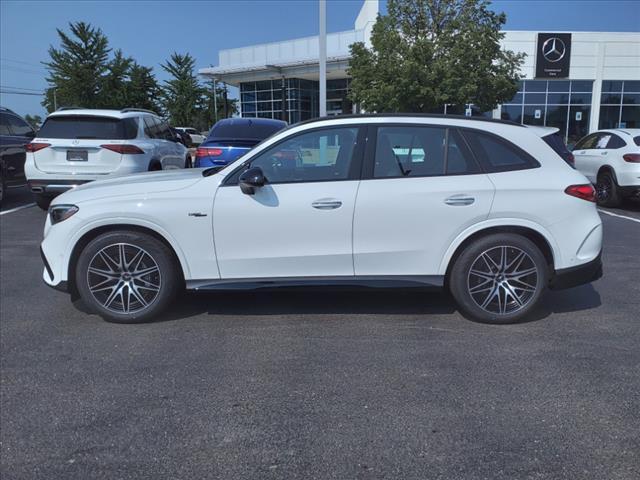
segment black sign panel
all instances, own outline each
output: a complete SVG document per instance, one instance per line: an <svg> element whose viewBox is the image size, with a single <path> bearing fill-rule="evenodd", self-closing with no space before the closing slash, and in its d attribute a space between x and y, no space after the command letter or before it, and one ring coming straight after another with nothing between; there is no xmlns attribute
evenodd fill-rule
<svg viewBox="0 0 640 480"><path fill-rule="evenodd" d="M536 78L565 78L569 76L571 44L571 33L539 33L537 41L536 66Z"/></svg>

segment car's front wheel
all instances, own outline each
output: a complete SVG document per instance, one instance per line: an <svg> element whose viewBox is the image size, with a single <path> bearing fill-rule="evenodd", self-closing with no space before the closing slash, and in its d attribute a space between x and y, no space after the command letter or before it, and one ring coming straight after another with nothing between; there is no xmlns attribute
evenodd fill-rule
<svg viewBox="0 0 640 480"><path fill-rule="evenodd" d="M75 273L75 284L84 304L92 311L102 316L105 320L118 323L134 323L152 320L164 310L175 296L182 283L179 267L169 247L153 236L138 231L116 231L103 234L92 240L82 251L77 261Z"/></svg>
<svg viewBox="0 0 640 480"><path fill-rule="evenodd" d="M457 259L450 273L449 282L450 290L462 312L472 318L482 322L499 324L512 323L522 320L534 309L542 294L547 283L548 269L544 255L532 241L520 235L507 233L501 233L483 237L467 246Z"/></svg>

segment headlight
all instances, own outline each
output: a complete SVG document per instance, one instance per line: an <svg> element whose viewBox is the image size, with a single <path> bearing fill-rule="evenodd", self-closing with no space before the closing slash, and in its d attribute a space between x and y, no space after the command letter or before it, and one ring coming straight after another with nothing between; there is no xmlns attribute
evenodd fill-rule
<svg viewBox="0 0 640 480"><path fill-rule="evenodd" d="M54 205L50 206L48 211L50 218L51 224L54 225L67 219L74 215L80 208L74 205L69 205L61 204L59 205Z"/></svg>

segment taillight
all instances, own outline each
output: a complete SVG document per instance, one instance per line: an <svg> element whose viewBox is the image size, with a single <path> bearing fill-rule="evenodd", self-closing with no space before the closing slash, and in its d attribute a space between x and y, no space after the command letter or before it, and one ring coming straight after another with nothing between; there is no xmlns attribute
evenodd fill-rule
<svg viewBox="0 0 640 480"><path fill-rule="evenodd" d="M565 193L571 196L573 196L587 201L594 202L596 201L596 196L594 188L591 184L584 184L580 185L571 185L565 189Z"/></svg>
<svg viewBox="0 0 640 480"><path fill-rule="evenodd" d="M100 147L121 154L144 154L145 152L141 149L135 145L123 144L104 144Z"/></svg>
<svg viewBox="0 0 640 480"><path fill-rule="evenodd" d="M50 144L46 143L36 143L30 142L32 143L27 143L25 146L25 150L28 152L35 152L50 146Z"/></svg>
<svg viewBox="0 0 640 480"><path fill-rule="evenodd" d="M624 154L623 157L624 161L631 163L640 163L640 154L634 153L630 153L632 154Z"/></svg>
<svg viewBox="0 0 640 480"><path fill-rule="evenodd" d="M198 147L196 151L196 157L199 158L211 156L218 156L222 155L223 151L222 149L218 148L214 148Z"/></svg>

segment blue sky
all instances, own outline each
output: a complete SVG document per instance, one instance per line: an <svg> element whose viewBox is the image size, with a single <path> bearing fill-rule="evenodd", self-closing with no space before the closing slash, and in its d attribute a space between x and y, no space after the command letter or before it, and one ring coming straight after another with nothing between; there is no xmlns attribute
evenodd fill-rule
<svg viewBox="0 0 640 480"><path fill-rule="evenodd" d="M44 67L39 63L48 59L47 51L50 44L58 45L57 28L66 29L68 22L83 20L101 28L108 37L112 48L119 48L142 64L153 68L161 81L165 76L160 66L173 51L190 53L196 58L198 67L217 64L218 50L318 34L318 9L316 0L152 1L13 1L0 0L0 86L41 90L46 86ZM554 31L572 30L593 31L640 31L640 1L586 0L495 0L492 7L507 14L507 29ZM362 4L361 0L328 0L328 32L352 29L354 21ZM38 96L0 94L0 104L23 114L45 114ZM380 0L383 11L385 1Z"/></svg>

